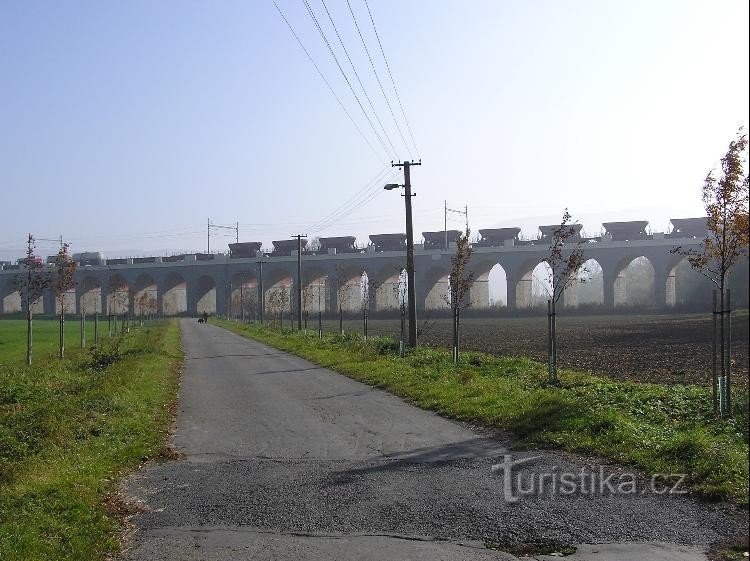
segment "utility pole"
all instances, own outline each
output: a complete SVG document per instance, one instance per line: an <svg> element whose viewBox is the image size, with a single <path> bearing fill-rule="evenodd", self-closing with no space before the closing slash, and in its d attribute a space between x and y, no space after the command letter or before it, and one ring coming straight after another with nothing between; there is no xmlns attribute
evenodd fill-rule
<svg viewBox="0 0 750 561"><path fill-rule="evenodd" d="M209 217L207 224L207 253L211 254L210 253L210 238L211 228L215 229L234 230L235 234L236 241L239 242L239 222L237 222L233 225L226 225L212 224Z"/></svg>
<svg viewBox="0 0 750 561"><path fill-rule="evenodd" d="M407 274L408 298L409 332L409 346L413 348L417 346L416 292L415 285L414 256L412 205L411 198L417 194L411 192L410 173L410 167L414 165L421 165L421 159L420 162L415 162L405 161L402 163L392 163L392 167L402 167L404 172L404 194L402 195L405 199L407 246Z"/></svg>
<svg viewBox="0 0 750 561"><path fill-rule="evenodd" d="M258 301L260 309L260 320L262 326L264 324L265 304L265 298L263 284L263 263L267 262L262 260L255 261L259 267L258 288L259 292Z"/></svg>
<svg viewBox="0 0 750 561"><path fill-rule="evenodd" d="M460 214L464 215L465 219L465 227L467 232L469 227L468 218L468 205L465 205L464 210L460 210L449 208L447 206L447 200L444 203L444 213L445 235L445 250L448 251L448 241L447 220L447 216L449 212Z"/></svg>
<svg viewBox="0 0 750 561"><path fill-rule="evenodd" d="M445 251L449 250L448 249L448 242L447 221L447 215L448 209L447 204L447 200L445 200L444 203L444 235L445 239L444 246Z"/></svg>
<svg viewBox="0 0 750 561"><path fill-rule="evenodd" d="M306 234L296 234L291 236L297 239L297 316L298 330L302 331L302 253L302 243L301 245L302 238L306 238Z"/></svg>

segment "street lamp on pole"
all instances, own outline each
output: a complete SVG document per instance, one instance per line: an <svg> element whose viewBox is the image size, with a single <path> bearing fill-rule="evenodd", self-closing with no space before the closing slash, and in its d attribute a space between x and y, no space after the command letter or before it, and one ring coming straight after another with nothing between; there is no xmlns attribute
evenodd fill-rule
<svg viewBox="0 0 750 561"><path fill-rule="evenodd" d="M409 333L409 346L413 348L417 346L416 292L415 287L414 256L412 205L411 199L417 193L412 194L411 190L410 175L410 167L413 165L421 165L421 162L416 162L405 161L401 163L392 163L392 167L403 167L404 173L404 192L402 195L405 199L406 228L407 240L407 261L406 265L407 273L407 285ZM390 191L403 186L396 184L385 184L384 189Z"/></svg>

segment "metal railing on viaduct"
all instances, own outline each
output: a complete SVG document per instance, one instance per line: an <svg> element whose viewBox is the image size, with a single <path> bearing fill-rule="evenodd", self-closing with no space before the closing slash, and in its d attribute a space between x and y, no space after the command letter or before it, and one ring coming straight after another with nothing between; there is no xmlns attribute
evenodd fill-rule
<svg viewBox="0 0 750 561"><path fill-rule="evenodd" d="M78 264L75 289L66 295L66 309L73 313L126 313L157 312L165 315L215 313L226 315L244 307L249 314L257 312L261 285L267 311L274 306L289 309L296 280L296 240L276 241L272 252L262 252L260 242L232 244L228 254L188 254L165 257L106 259L99 253L75 254ZM405 265L405 234L370 235L370 245L359 249L354 237L321 238L319 249L303 251L303 304L308 311L360 310L366 302L372 312L398 308L401 297L399 279ZM673 219L674 231L668 234L646 234L647 221L604 223L605 235L582 239L585 260L594 260L601 268L601 304L609 309L627 303L628 279L623 271L638 257L647 259L653 269L652 303L659 308L677 302L676 270L682 258L669 252L676 246L698 247L705 236L705 219ZM489 273L498 264L505 272L507 291L503 302L512 310L532 306L534 270L548 256L552 226L542 226L539 240L520 240L518 228L480 229L481 238L474 243L470 268L476 277L470 292L471 308L482 309L490 306ZM414 251L418 310L447 307L448 279L458 231L423 232L424 240ZM24 310L15 282L24 265L0 265L0 313L12 313ZM35 312L51 314L58 302L50 289L34 305ZM566 293L564 305L577 305L575 288ZM46 266L53 270L54 258L49 258Z"/></svg>

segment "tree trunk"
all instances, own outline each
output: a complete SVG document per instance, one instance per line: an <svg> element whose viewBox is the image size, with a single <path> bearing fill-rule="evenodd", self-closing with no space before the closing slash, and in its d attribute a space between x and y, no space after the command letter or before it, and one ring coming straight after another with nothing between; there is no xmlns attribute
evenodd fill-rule
<svg viewBox="0 0 750 561"><path fill-rule="evenodd" d="M400 357L404 357L405 353L405 342L404 338L405 334L405 308L402 304L400 311L400 338L399 353Z"/></svg>
<svg viewBox="0 0 750 561"><path fill-rule="evenodd" d="M558 384L557 367L557 351L556 328L556 307L554 299L552 302L551 331L552 337L552 367L553 383Z"/></svg>
<svg viewBox="0 0 750 561"><path fill-rule="evenodd" d="M322 339L322 332L323 334L322 327L322 313L319 309L318 316L318 331L319 339Z"/></svg>
<svg viewBox="0 0 750 561"><path fill-rule="evenodd" d="M366 309L365 309L363 313L363 317L364 325L363 327L364 331L364 338L366 342L368 339L368 313Z"/></svg>
<svg viewBox="0 0 750 561"><path fill-rule="evenodd" d="M343 319L343 310L341 306L339 306L339 321L340 335L344 336Z"/></svg>
<svg viewBox="0 0 750 561"><path fill-rule="evenodd" d="M554 383L553 354L553 303L551 299L548 300L547 329L547 334L548 366L548 383L550 384Z"/></svg>
<svg viewBox="0 0 750 561"><path fill-rule="evenodd" d="M65 344L64 340L65 334L65 316L64 309L61 305L61 309L59 319L59 358L64 358L65 350Z"/></svg>
<svg viewBox="0 0 750 561"><path fill-rule="evenodd" d="M27 366L32 364L32 349L33 345L32 328L32 316L31 303L29 298L27 296L27 354L26 358L27 362Z"/></svg>

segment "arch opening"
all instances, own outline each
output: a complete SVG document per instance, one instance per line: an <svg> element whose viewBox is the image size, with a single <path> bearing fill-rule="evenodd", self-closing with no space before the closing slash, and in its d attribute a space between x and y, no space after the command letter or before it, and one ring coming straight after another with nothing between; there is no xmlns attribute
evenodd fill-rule
<svg viewBox="0 0 750 561"><path fill-rule="evenodd" d="M101 284L98 278L89 276L83 279L81 286L81 292L79 306L80 311L84 314L89 315L102 312L102 301L101 297L102 293ZM66 311L71 311L71 303L67 302L68 296L66 293ZM60 302L56 298L56 308L58 314ZM73 306L75 302L75 289L72 290L73 300Z"/></svg>
<svg viewBox="0 0 750 561"><path fill-rule="evenodd" d="M655 273L653 265L647 257L641 255L631 260L619 273L614 282L614 305L632 307L651 307L655 305Z"/></svg>
<svg viewBox="0 0 750 561"><path fill-rule="evenodd" d="M494 265L486 274L488 285L489 306L492 308L500 308L507 307L508 303L508 292L507 273L503 266L498 263Z"/></svg>
<svg viewBox="0 0 750 561"><path fill-rule="evenodd" d="M142 274L136 279L133 300L134 313L138 316L148 316L154 314L158 311L158 291L156 282L150 275Z"/></svg>
<svg viewBox="0 0 750 561"><path fill-rule="evenodd" d="M198 315L206 314L216 314L217 308L217 297L216 284L214 278L207 275L204 275L199 278L196 283L196 311Z"/></svg>
<svg viewBox="0 0 750 561"><path fill-rule="evenodd" d="M598 261L592 258L584 262L581 268L576 275L575 280L566 290L564 294L565 306L573 307L580 306L602 306L604 303L604 287L603 270Z"/></svg>
<svg viewBox="0 0 750 561"><path fill-rule="evenodd" d="M16 287L14 281L7 281L5 285L1 296L2 298L2 310L3 314L18 313L22 311L21 293Z"/></svg>
<svg viewBox="0 0 750 561"><path fill-rule="evenodd" d="M166 316L171 316L183 314L187 313L187 288L186 283L183 277L177 273L172 272L164 280L161 293L161 313Z"/></svg>
<svg viewBox="0 0 750 561"><path fill-rule="evenodd" d="M119 315L126 314L130 309L131 298L130 297L130 287L126 280L119 274L112 274L108 280L108 309L110 313Z"/></svg>
<svg viewBox="0 0 750 561"><path fill-rule="evenodd" d="M258 309L257 305L258 295L258 286L256 277L253 273L245 272L240 272L233 275L230 282L229 307L230 315L235 318L240 318L244 316L247 319L256 319Z"/></svg>

